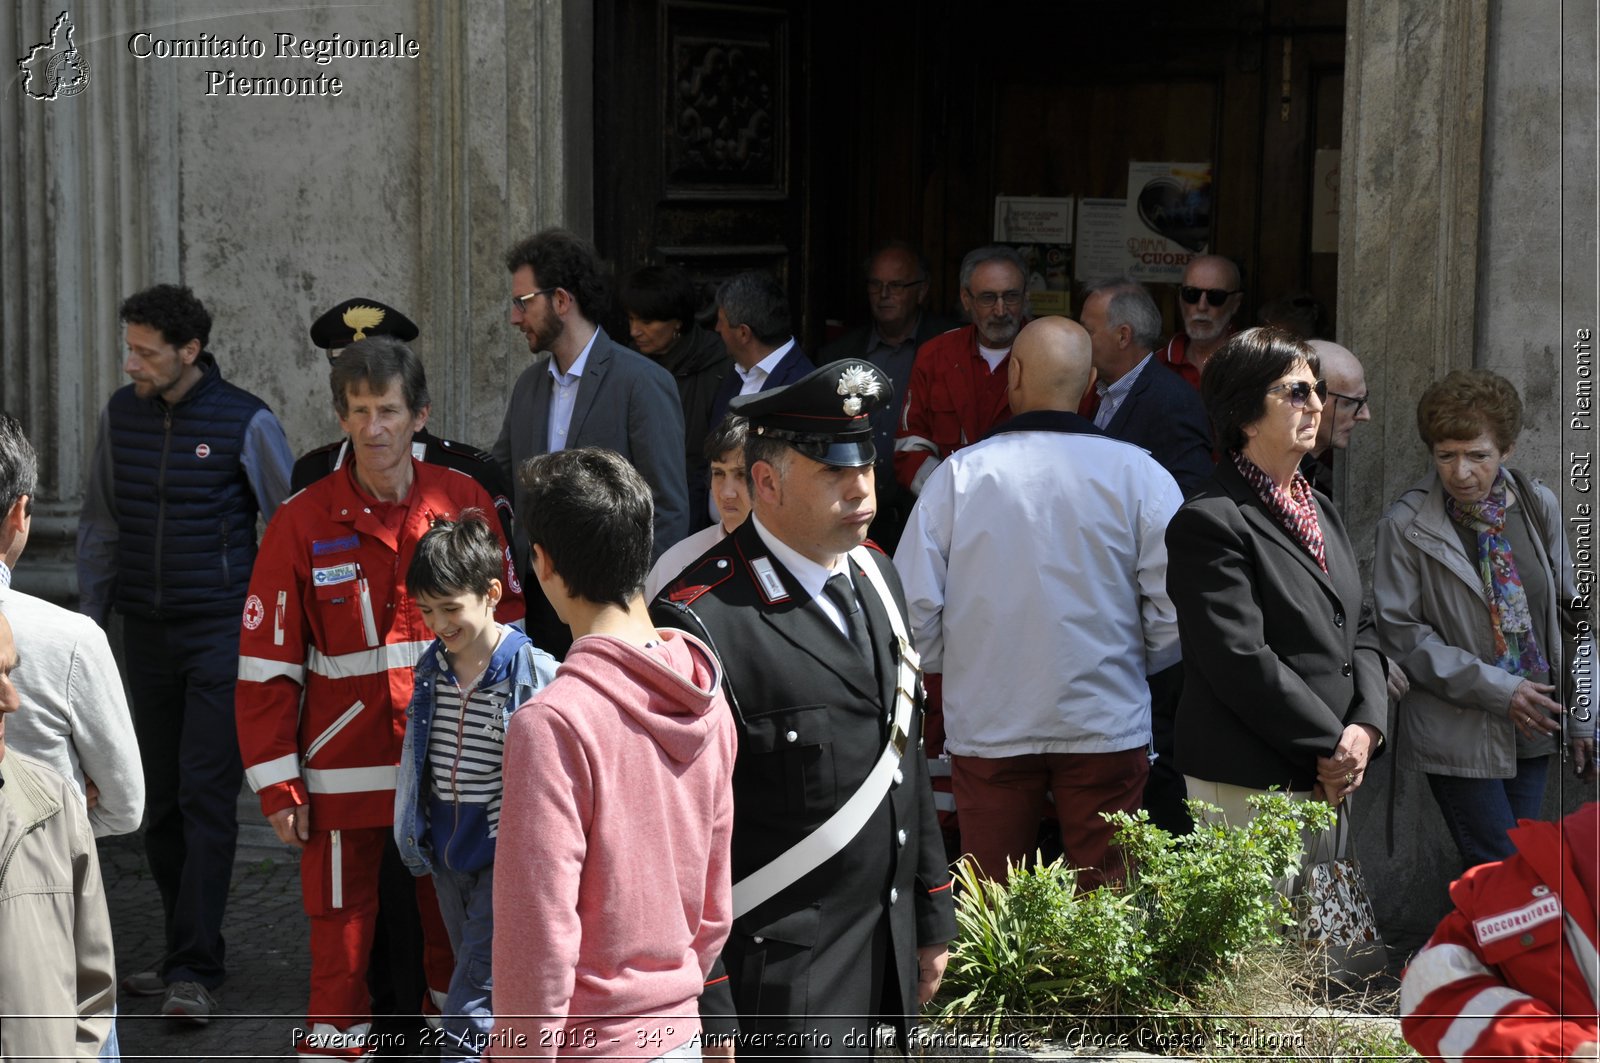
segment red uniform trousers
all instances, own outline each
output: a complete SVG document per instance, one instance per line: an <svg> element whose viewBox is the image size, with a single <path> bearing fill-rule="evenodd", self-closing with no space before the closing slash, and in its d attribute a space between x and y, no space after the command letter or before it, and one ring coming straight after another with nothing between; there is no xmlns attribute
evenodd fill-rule
<svg viewBox="0 0 1600 1063"><path fill-rule="evenodd" d="M370 1000L366 977L369 954L379 921L378 876L384 847L393 830L388 826L324 831L312 830L301 860L302 903L310 920L311 968L308 1019L343 1029L370 1021ZM417 903L424 935L423 963L431 993L444 994L455 966L430 876L417 879ZM405 1005L423 1009L423 1000Z"/></svg>
<svg viewBox="0 0 1600 1063"><path fill-rule="evenodd" d="M1067 865L1079 869L1078 887L1088 889L1126 877L1122 856L1110 846L1114 828L1100 817L1100 812L1135 811L1140 807L1150 763L1145 745L1111 753L1046 753L993 758L952 755L952 781L960 819L963 850L972 855L983 875L1003 881L1007 863L1020 864L1033 854L1048 795L1053 796Z"/></svg>

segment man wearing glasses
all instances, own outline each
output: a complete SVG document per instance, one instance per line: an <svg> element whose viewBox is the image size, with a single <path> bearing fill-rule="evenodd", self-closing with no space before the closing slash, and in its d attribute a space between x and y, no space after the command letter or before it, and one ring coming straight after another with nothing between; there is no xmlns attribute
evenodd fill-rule
<svg viewBox="0 0 1600 1063"><path fill-rule="evenodd" d="M1173 336L1160 356L1160 360L1179 374L1198 391L1200 384L1200 374L1209 358L1224 345L1235 330L1232 323L1242 300L1241 279L1237 265L1223 256L1201 255L1188 262L1179 291L1179 306L1185 329Z"/></svg>
<svg viewBox="0 0 1600 1063"><path fill-rule="evenodd" d="M926 261L915 247L897 240L882 244L864 265L866 296L873 322L851 330L822 349L821 360L824 364L847 359L867 360L888 375L893 385L893 398L873 413L873 427L877 458L876 477L879 507L868 536L892 553L916 497L896 482L893 472L894 435L907 392L917 349L928 340L955 327L955 323L926 312L929 272Z"/></svg>
<svg viewBox="0 0 1600 1063"><path fill-rule="evenodd" d="M895 474L899 482L916 495L942 459L980 439L1010 415L1007 399L1007 359L1014 339L1026 320L1025 263L1014 249L993 244L967 253L960 270L961 302L972 323L936 337L920 347L913 366L894 447Z"/></svg>
<svg viewBox="0 0 1600 1063"><path fill-rule="evenodd" d="M613 450L629 461L651 486L655 513L652 560L689 533L683 415L675 379L662 365L613 341L595 322L605 316L608 289L594 246L566 230L548 229L522 241L509 252L506 265L511 275L510 323L522 333L535 360L515 381L500 433L490 453L514 488L514 506L523 506L525 491L515 473L531 456L590 445ZM560 659L571 642L570 631L529 581L523 580L528 592L527 632L537 644ZM513 547L520 572L530 572L526 533L518 526Z"/></svg>
<svg viewBox="0 0 1600 1063"><path fill-rule="evenodd" d="M1327 402L1319 426L1315 446L1301 463L1301 470L1316 489L1332 497L1332 451L1348 449L1355 425L1371 420L1370 398L1361 363L1347 348L1325 340L1308 340L1320 358L1321 374L1328 386Z"/></svg>

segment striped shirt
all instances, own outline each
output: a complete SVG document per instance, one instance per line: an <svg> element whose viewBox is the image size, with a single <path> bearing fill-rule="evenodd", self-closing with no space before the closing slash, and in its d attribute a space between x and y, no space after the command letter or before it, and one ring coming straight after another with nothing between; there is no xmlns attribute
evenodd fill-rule
<svg viewBox="0 0 1600 1063"><path fill-rule="evenodd" d="M486 805L489 838L497 837L502 789L502 770L504 739L504 705L511 695L509 675L498 683L468 691L464 707L461 688L443 674L434 690L435 712L429 734L427 756L431 795L443 802L466 805Z"/></svg>

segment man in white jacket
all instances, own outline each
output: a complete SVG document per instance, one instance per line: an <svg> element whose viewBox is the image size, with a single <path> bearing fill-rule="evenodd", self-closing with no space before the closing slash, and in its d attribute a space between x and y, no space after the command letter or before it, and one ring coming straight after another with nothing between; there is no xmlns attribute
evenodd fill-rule
<svg viewBox="0 0 1600 1063"><path fill-rule="evenodd" d="M1120 858L1110 850L1113 829L1100 814L1140 807L1151 737L1149 675L1180 661L1175 609L1166 594L1165 528L1183 499L1174 478L1143 449L1108 437L1074 412L1093 379L1090 337L1077 322L1049 316L1022 329L1010 354L1008 397L1013 416L984 439L947 457L927 481L894 558L906 590L911 632L926 671L942 673L946 738L963 846L987 876L999 878L1033 851L1048 794L1053 794L1065 853L1085 889L1122 877Z"/></svg>
<svg viewBox="0 0 1600 1063"><path fill-rule="evenodd" d="M144 781L136 738L122 681L104 632L90 618L9 587L11 574L29 539L33 498L37 491L37 458L19 422L9 414L0 413L0 604L11 621L23 666L13 677L24 711L10 722L9 745L47 764L76 786L87 807L95 837L130 833L139 827L144 809Z"/></svg>

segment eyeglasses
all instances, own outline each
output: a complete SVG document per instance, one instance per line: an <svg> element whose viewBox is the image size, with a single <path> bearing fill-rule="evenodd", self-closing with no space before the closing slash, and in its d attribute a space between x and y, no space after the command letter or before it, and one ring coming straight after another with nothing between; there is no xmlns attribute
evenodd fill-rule
<svg viewBox="0 0 1600 1063"><path fill-rule="evenodd" d="M924 284L927 279L923 279L900 281L880 281L870 278L866 283L866 290L871 295L877 295L884 292L894 295L901 294L907 290Z"/></svg>
<svg viewBox="0 0 1600 1063"><path fill-rule="evenodd" d="M543 295L548 295L560 289L556 286L537 290L521 296L512 296L511 303L511 308L514 315L520 312L526 313L529 301Z"/></svg>
<svg viewBox="0 0 1600 1063"><path fill-rule="evenodd" d="M1013 309L1019 307L1023 303L1024 293L1019 290L1013 290L1002 292L987 291L979 293L972 293L969 288L968 294L976 304L985 309L992 309L999 303L1003 302L1006 307Z"/></svg>
<svg viewBox="0 0 1600 1063"><path fill-rule="evenodd" d="M1203 296L1211 307L1220 307L1230 298L1234 295L1238 294L1243 290L1206 289L1185 285L1180 287L1179 294L1184 302L1192 305L1200 303Z"/></svg>
<svg viewBox="0 0 1600 1063"><path fill-rule="evenodd" d="M1354 408L1352 412L1352 416L1358 416L1370 400L1370 391L1368 395L1359 397L1342 394L1330 391L1327 392L1328 396L1354 404Z"/></svg>
<svg viewBox="0 0 1600 1063"><path fill-rule="evenodd" d="M1297 409L1306 408L1311 393L1315 392L1320 402L1325 403L1329 393L1326 380L1317 380L1314 384L1301 380L1277 385L1266 389L1267 394L1286 389L1291 406Z"/></svg>

